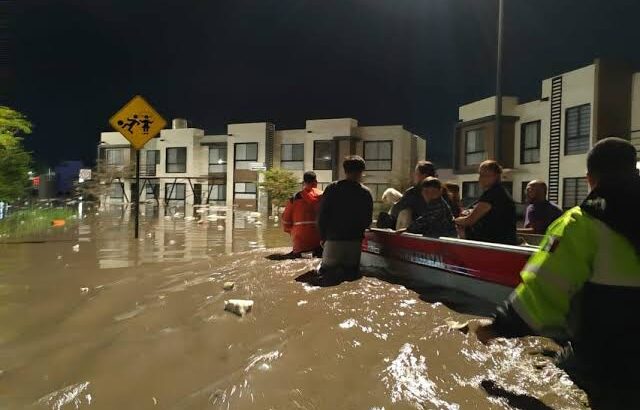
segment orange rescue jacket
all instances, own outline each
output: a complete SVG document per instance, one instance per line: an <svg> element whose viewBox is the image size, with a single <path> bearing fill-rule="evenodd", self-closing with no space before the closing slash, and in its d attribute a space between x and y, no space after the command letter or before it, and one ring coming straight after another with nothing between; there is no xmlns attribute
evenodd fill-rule
<svg viewBox="0 0 640 410"><path fill-rule="evenodd" d="M307 252L320 247L320 238L316 223L317 215L322 192L315 188L305 188L288 201L282 219L284 231L291 234L294 253Z"/></svg>

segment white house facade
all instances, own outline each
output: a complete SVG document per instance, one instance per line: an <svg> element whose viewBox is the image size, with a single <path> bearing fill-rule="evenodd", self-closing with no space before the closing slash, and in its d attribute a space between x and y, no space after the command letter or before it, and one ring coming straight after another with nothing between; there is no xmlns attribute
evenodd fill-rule
<svg viewBox="0 0 640 410"><path fill-rule="evenodd" d="M304 171L315 170L321 188L344 176L341 166L342 158L348 155L361 155L367 163L365 183L378 201L385 188L405 183L417 161L426 158L426 141L398 125L384 126L359 126L356 120L348 118L306 121L305 128L290 130L276 130L274 125L266 122L227 125L227 135L205 135L203 130L186 127L186 120L174 120L172 129L162 130L159 136L150 140L141 152L141 200L154 201L170 206L206 204L221 205L243 210L266 212L269 202L266 194L258 188L263 176L259 171L273 167L288 169L301 180ZM98 146L99 166L134 169L135 155L126 139L117 132L102 132ZM128 202L135 194L135 184L129 173L127 177L113 179L110 192L105 200L110 203Z"/></svg>
<svg viewBox="0 0 640 410"><path fill-rule="evenodd" d="M599 139L609 136L617 136L629 139L640 149L640 73L635 73L622 65L596 60L593 64L542 81L541 99L521 104L516 97L503 97L503 125L500 152L496 152L495 129L495 96L459 107L459 122L456 126L454 144L454 180L462 185L462 196L467 205L479 197L480 191L477 181L477 165L485 159L497 159L505 169L504 185L511 191L516 202L525 202L524 189L529 181L536 179L547 182L549 199L566 209L580 203L588 193L586 177L586 157L589 150Z"/></svg>

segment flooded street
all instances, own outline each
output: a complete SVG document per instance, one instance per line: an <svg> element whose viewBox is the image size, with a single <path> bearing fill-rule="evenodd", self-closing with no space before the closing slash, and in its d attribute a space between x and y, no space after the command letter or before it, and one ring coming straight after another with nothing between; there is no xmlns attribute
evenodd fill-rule
<svg viewBox="0 0 640 410"><path fill-rule="evenodd" d="M155 216L152 208L146 208L139 241L133 240L127 212L115 208L96 216L94 211L77 226L47 242L0 245L0 293L3 300L0 317L0 408L5 409L152 409L510 409L586 409L587 398L547 356L558 347L545 339L498 340L485 347L472 335L448 328L447 321L463 322L489 312L491 307L438 290L412 289L368 272L365 278L325 289L311 286L297 279L314 268L319 260L271 261L266 256L287 251L288 237L270 220L236 215L200 223L191 219ZM225 299L254 299L254 309L243 318L223 310ZM223 282L235 281L235 289L223 291Z"/></svg>

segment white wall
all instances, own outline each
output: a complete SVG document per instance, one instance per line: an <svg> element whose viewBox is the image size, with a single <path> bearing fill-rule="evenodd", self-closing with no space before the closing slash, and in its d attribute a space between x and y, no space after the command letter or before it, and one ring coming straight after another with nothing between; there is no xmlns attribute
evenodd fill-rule
<svg viewBox="0 0 640 410"><path fill-rule="evenodd" d="M495 107L496 97L493 96L488 98L467 104L459 107L459 120L465 122L494 115L495 115L496 111ZM503 104L502 111L503 115L508 116L515 115L518 102L518 97L503 97Z"/></svg>

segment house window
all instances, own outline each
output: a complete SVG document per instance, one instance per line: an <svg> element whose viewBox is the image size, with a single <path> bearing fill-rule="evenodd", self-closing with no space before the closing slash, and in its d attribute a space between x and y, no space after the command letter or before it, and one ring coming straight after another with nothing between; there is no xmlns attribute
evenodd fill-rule
<svg viewBox="0 0 640 410"><path fill-rule="evenodd" d="M186 147L176 147L172 148L166 148L166 173L185 173L186 171L187 150Z"/></svg>
<svg viewBox="0 0 640 410"><path fill-rule="evenodd" d="M160 150L147 150L145 154L145 164L142 169L143 173L147 176L156 176L156 168L160 161Z"/></svg>
<svg viewBox="0 0 640 410"><path fill-rule="evenodd" d="M364 158L366 165L366 170L375 171L392 171L392 141L364 141Z"/></svg>
<svg viewBox="0 0 640 410"><path fill-rule="evenodd" d="M476 165L487 159L487 154L485 150L484 137L484 129L468 130L465 135L465 165Z"/></svg>
<svg viewBox="0 0 640 410"><path fill-rule="evenodd" d="M159 199L159 187L160 187L158 183L147 182L145 186L145 192L146 198L147 200L152 199Z"/></svg>
<svg viewBox="0 0 640 410"><path fill-rule="evenodd" d="M569 155L586 153L589 149L590 143L590 134L591 108L590 104L587 104L566 109L565 140L565 155Z"/></svg>
<svg viewBox="0 0 640 410"><path fill-rule="evenodd" d="M257 191L257 184L253 182L238 182L234 184L234 193L236 199L256 199Z"/></svg>
<svg viewBox="0 0 640 410"><path fill-rule="evenodd" d="M581 204L588 195L589 191L587 180L585 177L580 177L576 178L563 178L563 208L568 209Z"/></svg>
<svg viewBox="0 0 640 410"><path fill-rule="evenodd" d="M318 189L322 191L324 191L325 190L327 186L331 184L331 182L318 182L317 190Z"/></svg>
<svg viewBox="0 0 640 410"><path fill-rule="evenodd" d="M389 188L389 184L367 183L366 186L368 187L371 192L372 197L375 203L376 202L381 202L382 200L382 196L385 190Z"/></svg>
<svg viewBox="0 0 640 410"><path fill-rule="evenodd" d="M213 202L226 201L226 185L222 184L216 184L214 185L209 185L209 203Z"/></svg>
<svg viewBox="0 0 640 410"><path fill-rule="evenodd" d="M236 143L235 146L235 169L247 170L251 169L251 164L256 162L258 159L258 143Z"/></svg>
<svg viewBox="0 0 640 410"><path fill-rule="evenodd" d="M281 147L281 168L291 170L304 170L304 144L282 144Z"/></svg>
<svg viewBox="0 0 640 410"><path fill-rule="evenodd" d="M521 164L525 164L540 163L540 145L541 125L541 121L536 121L530 122L521 125Z"/></svg>
<svg viewBox="0 0 640 410"><path fill-rule="evenodd" d="M480 197L482 193L478 182L462 182L462 198L464 206L467 207L471 205L477 201Z"/></svg>
<svg viewBox="0 0 640 410"><path fill-rule="evenodd" d="M166 183L165 186L165 203L169 206L184 206L186 198L186 183Z"/></svg>
<svg viewBox="0 0 640 410"><path fill-rule="evenodd" d="M334 146L333 141L329 140L325 140L321 141L314 141L314 163L313 170L332 170L333 164L333 150Z"/></svg>
<svg viewBox="0 0 640 410"><path fill-rule="evenodd" d="M106 164L111 166L115 166L124 165L124 149L105 149Z"/></svg>
<svg viewBox="0 0 640 410"><path fill-rule="evenodd" d="M226 172L227 158L227 149L226 145L213 145L209 147L209 158L208 173L211 174L218 173L222 173Z"/></svg>

